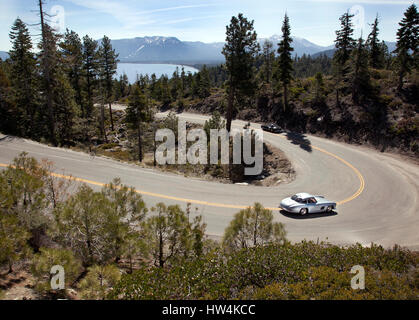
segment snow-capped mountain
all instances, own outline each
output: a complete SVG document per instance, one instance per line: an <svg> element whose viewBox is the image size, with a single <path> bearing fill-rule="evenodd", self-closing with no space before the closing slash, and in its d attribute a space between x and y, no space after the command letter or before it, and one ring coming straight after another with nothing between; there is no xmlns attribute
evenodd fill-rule
<svg viewBox="0 0 419 320"><path fill-rule="evenodd" d="M153 37L140 37L132 39L112 40L112 44L119 56L120 62L167 63L205 63L209 64L214 63L220 63L224 61L224 57L222 54L222 49L225 44L221 42L213 43L194 42L182 41L174 37L163 37L155 36ZM334 47L326 47L317 45L305 39L297 37L293 37L294 54L301 56L304 54L311 55ZM280 36L275 35L267 39L258 39L262 47L264 40L269 40L273 42L275 51L277 48L277 44L282 40Z"/></svg>
<svg viewBox="0 0 419 320"><path fill-rule="evenodd" d="M332 48L334 46L329 46L327 47L318 45L311 42L303 38L292 36L293 41L292 45L294 49L294 50L293 54L296 55L301 56L305 54L308 55L312 55L322 51L324 51ZM259 41L262 48L263 43L267 40L271 41L274 45L274 47L275 51L276 51L278 47L278 43L282 40L282 37L277 35L271 36L273 37L259 39Z"/></svg>
<svg viewBox="0 0 419 320"><path fill-rule="evenodd" d="M165 62L178 63L182 62L195 63L215 63L224 61L221 52L224 43L217 43L207 44L200 42L183 42L174 37L162 37L156 36L154 37L140 37L132 39L112 40L112 44L117 53L119 53L119 58L121 62L144 62L148 63Z"/></svg>

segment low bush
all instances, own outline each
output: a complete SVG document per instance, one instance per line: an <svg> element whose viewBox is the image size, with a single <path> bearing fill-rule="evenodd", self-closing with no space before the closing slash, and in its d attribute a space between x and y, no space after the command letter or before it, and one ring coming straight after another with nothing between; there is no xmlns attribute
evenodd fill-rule
<svg viewBox="0 0 419 320"><path fill-rule="evenodd" d="M374 245L368 248L358 245L343 247L323 243L303 242L296 244L273 245L245 249L230 253L217 249L194 261L185 261L167 268L144 268L129 275L125 275L108 296L111 299L236 299L240 298L251 299L419 299L418 276L418 259L413 253L397 246L390 250ZM366 290L352 291L350 271L354 265L362 265L366 271Z"/></svg>

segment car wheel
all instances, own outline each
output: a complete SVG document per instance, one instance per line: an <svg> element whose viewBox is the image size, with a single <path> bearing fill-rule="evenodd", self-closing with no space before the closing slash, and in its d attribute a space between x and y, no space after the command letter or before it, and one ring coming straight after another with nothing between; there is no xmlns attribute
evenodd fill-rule
<svg viewBox="0 0 419 320"><path fill-rule="evenodd" d="M308 209L306 208L304 208L300 210L300 215L304 216L305 215L308 213Z"/></svg>
<svg viewBox="0 0 419 320"><path fill-rule="evenodd" d="M331 213L333 211L333 207L332 206L328 206L326 211L327 213Z"/></svg>

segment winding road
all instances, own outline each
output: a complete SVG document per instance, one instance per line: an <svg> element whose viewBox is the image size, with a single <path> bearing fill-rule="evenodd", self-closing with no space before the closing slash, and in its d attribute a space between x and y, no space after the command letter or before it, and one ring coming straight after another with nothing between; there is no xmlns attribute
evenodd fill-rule
<svg viewBox="0 0 419 320"><path fill-rule="evenodd" d="M284 222L290 241L313 240L323 240L338 244L351 244L357 242L367 246L372 242L388 247L398 244L415 250L419 250L419 166L396 155L378 152L369 148L350 145L308 135L301 135L292 133L278 134L264 133L264 140L284 151L296 170L297 176L293 182L268 188L252 186L221 184L143 168L101 157L92 157L86 154L65 149L55 148L15 137L0 136L0 167L9 164L20 152L25 151L37 159L47 158L54 162L57 174L63 177L70 175L97 188L117 177L125 184L135 187L150 207L161 201L170 204L180 204L184 209L189 201L193 204L193 214L201 214L207 224L207 233L214 237L220 237L237 211L258 202L274 211L275 221ZM306 192L322 195L338 202L338 211L330 215L320 214L308 215L304 217L286 214L278 209L279 200L298 192ZM203 123L209 117L201 115L183 113L178 116L189 122ZM243 127L245 123L241 121L234 121L233 126ZM257 123L251 127L261 128Z"/></svg>

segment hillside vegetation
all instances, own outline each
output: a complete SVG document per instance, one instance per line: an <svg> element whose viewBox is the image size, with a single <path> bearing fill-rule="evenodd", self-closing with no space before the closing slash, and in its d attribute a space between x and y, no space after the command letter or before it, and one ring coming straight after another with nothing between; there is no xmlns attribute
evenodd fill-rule
<svg viewBox="0 0 419 320"><path fill-rule="evenodd" d="M404 91L398 93L392 72L387 70L372 70L372 77L373 87L371 93L367 100L362 103L353 103L349 86L342 88L342 93L340 105L336 105L335 83L332 76L326 76L318 83L316 77L295 80L290 88L290 111L283 112L282 95L268 84L264 86L248 105L236 110L235 117L240 120L264 123L275 122L289 131L314 134L350 143L368 145L383 151L400 152L416 158L419 153L419 79L417 73L406 81ZM216 111L225 113L225 92L223 88L213 90L210 96L200 102L186 101L184 110L192 112L211 114ZM317 96L318 85L321 85L321 97Z"/></svg>
<svg viewBox="0 0 419 320"><path fill-rule="evenodd" d="M285 225L273 222L273 213L257 203L253 207L239 211L226 229L221 243L206 237L206 226L201 215L189 204L185 212L178 206L167 206L161 202L152 208L148 208L139 194L116 179L98 191L70 180L64 181L51 176L52 164L46 161L40 163L23 153L8 169L0 173L0 287L5 297L47 299L65 298L74 299L419 299L419 255L397 246L390 250L376 245L369 247L358 245L342 247L325 243L304 242L292 244L287 241ZM364 267L366 272L366 290L352 290L350 269L357 265ZM51 289L51 267L62 265L65 271L65 290ZM23 292L17 297L16 292Z"/></svg>

